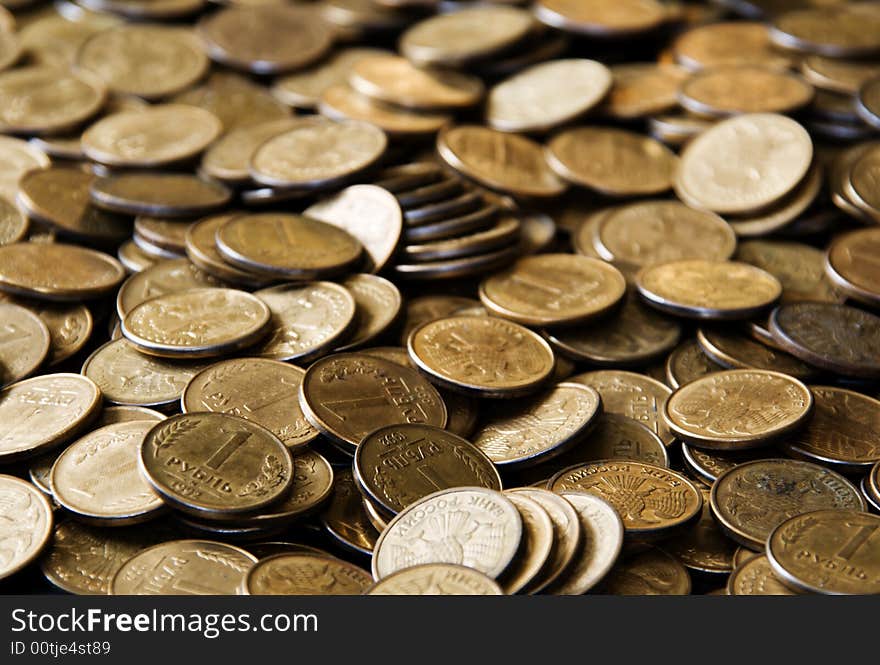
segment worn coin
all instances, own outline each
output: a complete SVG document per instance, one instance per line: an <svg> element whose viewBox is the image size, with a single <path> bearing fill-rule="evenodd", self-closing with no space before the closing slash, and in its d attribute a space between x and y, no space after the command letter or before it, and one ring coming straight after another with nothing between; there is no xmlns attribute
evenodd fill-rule
<svg viewBox="0 0 880 665"><path fill-rule="evenodd" d="M782 583L774 574L767 557L762 554L752 557L736 567L729 579L727 587L727 595L748 596L791 596L797 594Z"/></svg>
<svg viewBox="0 0 880 665"><path fill-rule="evenodd" d="M222 285L218 280L200 270L186 259L176 259L168 261L160 261L129 277L122 285L117 293L116 308L118 317L123 320L125 315L137 306L155 297L207 287L216 287Z"/></svg>
<svg viewBox="0 0 880 665"><path fill-rule="evenodd" d="M186 174L137 172L98 178L92 182L89 190L92 202L103 209L130 215L152 215L162 217L183 217L207 214L225 206L231 199L233 193L222 184Z"/></svg>
<svg viewBox="0 0 880 665"><path fill-rule="evenodd" d="M835 239L828 249L825 260L825 269L828 276L838 288L849 296L871 306L880 304L880 267L876 263L877 252L880 247L880 236L874 228L850 232Z"/></svg>
<svg viewBox="0 0 880 665"><path fill-rule="evenodd" d="M841 475L819 465L795 460L767 459L743 463L721 474L712 486L711 497L712 512L724 532L742 545L757 551L763 550L767 538L774 529L788 518L815 510L829 509L842 510L865 510L865 503L857 488Z"/></svg>
<svg viewBox="0 0 880 665"><path fill-rule="evenodd" d="M357 566L334 557L317 555L309 553L286 553L263 558L250 569L241 584L240 592L249 595L293 595L297 596L320 595L362 595L372 584L373 580L368 572Z"/></svg>
<svg viewBox="0 0 880 665"><path fill-rule="evenodd" d="M690 569L698 572L718 574L732 573L734 566L734 552L737 548L736 544L724 535L713 518L710 506L710 491L702 487L703 505L700 519L689 531L665 543L664 548Z"/></svg>
<svg viewBox="0 0 880 665"><path fill-rule="evenodd" d="M690 575L684 565L674 557L659 548L652 547L645 549L639 549L628 555L621 557L602 582L599 592L606 595L638 596L653 595L686 595L690 593L692 586Z"/></svg>
<svg viewBox="0 0 880 665"><path fill-rule="evenodd" d="M703 352L713 361L727 368L769 370L784 373L801 380L807 380L816 376L816 369L789 354L762 344L734 331L726 331L720 328L702 327L697 332L697 340Z"/></svg>
<svg viewBox="0 0 880 665"><path fill-rule="evenodd" d="M461 565L444 563L431 563L407 567L382 579L365 592L368 595L428 595L432 596L449 595L503 595L503 591L495 580L472 568Z"/></svg>
<svg viewBox="0 0 880 665"><path fill-rule="evenodd" d="M378 539L379 534L368 518L363 507L362 496L354 480L353 473L348 467L334 471L333 492L328 505L321 515L321 522L328 533L346 548L362 554L371 555Z"/></svg>
<svg viewBox="0 0 880 665"><path fill-rule="evenodd" d="M0 559L0 579L4 579L24 568L37 558L49 542L52 532L53 519L51 505L43 493L30 483L10 475L0 475L0 540L5 544Z"/></svg>
<svg viewBox="0 0 880 665"><path fill-rule="evenodd" d="M0 386L4 386L20 380L32 374L47 358L50 348L50 333L47 326L37 314L22 306L6 302L0 302Z"/></svg>
<svg viewBox="0 0 880 665"><path fill-rule="evenodd" d="M679 102L687 110L700 116L719 117L748 113L793 113L813 102L814 88L800 77L775 68L759 65L739 65L719 66L694 74L679 89Z"/></svg>
<svg viewBox="0 0 880 665"><path fill-rule="evenodd" d="M768 272L777 278L782 286L781 302L785 303L806 300L832 302L839 302L840 298L835 293L823 269L824 257L822 251L806 244L773 240L749 240L738 244L736 254L736 259L756 266Z"/></svg>

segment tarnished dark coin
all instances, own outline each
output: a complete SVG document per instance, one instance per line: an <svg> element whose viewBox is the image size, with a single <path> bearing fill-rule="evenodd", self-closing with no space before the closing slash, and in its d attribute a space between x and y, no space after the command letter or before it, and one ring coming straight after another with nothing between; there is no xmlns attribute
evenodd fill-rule
<svg viewBox="0 0 880 665"><path fill-rule="evenodd" d="M766 556L762 554L752 557L736 567L729 579L727 587L727 595L758 596L792 596L797 594L781 582L774 573Z"/></svg>
<svg viewBox="0 0 880 665"><path fill-rule="evenodd" d="M702 513L698 522L685 533L663 544L666 551L675 556L689 569L704 573L725 574L732 572L734 567L734 553L737 548L736 543L725 536L713 518L710 506L710 493L708 489L701 488L703 499Z"/></svg>
<svg viewBox="0 0 880 665"><path fill-rule="evenodd" d="M371 555L379 536L378 532L372 524L365 512L360 491L355 483L352 471L347 468L336 471L332 495L329 503L321 515L322 524L329 534L345 547L362 554Z"/></svg>
<svg viewBox="0 0 880 665"><path fill-rule="evenodd" d="M636 596L653 595L688 595L692 588L690 575L684 565L665 551L655 547L645 549L641 548L628 555L624 555L606 576L599 588L599 593L610 595Z"/></svg>
<svg viewBox="0 0 880 665"><path fill-rule="evenodd" d="M775 449L759 448L740 450L711 450L697 447L682 443L682 459L686 470L693 476L710 487L722 473L740 464L772 456Z"/></svg>
<svg viewBox="0 0 880 665"><path fill-rule="evenodd" d="M801 380L808 380L816 376L817 370L813 367L788 354L755 341L742 334L717 328L702 327L697 332L697 341L704 353L713 361L727 368L748 369L760 369L780 372Z"/></svg>
<svg viewBox="0 0 880 665"><path fill-rule="evenodd" d="M690 340L682 344L669 355L666 364L666 380L671 387L677 388L684 384L713 372L721 371L725 368L708 358L695 340Z"/></svg>

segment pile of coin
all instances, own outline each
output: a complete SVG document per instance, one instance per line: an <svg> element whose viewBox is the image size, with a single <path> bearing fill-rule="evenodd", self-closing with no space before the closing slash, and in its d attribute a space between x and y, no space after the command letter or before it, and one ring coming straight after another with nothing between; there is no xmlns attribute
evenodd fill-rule
<svg viewBox="0 0 880 665"><path fill-rule="evenodd" d="M301 0L277 3L124 0L64 0L48 7L15 0L0 15L0 591L13 593L138 594L880 594L880 68L880 4L719 0L712 4L608 0Z"/></svg>

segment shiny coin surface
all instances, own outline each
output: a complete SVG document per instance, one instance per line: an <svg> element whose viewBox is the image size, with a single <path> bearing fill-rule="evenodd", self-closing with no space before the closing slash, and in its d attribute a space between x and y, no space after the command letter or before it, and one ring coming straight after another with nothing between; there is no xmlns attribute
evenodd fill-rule
<svg viewBox="0 0 880 665"><path fill-rule="evenodd" d="M223 127L215 115L198 107L182 104L161 104L137 111L129 111L111 114L90 126L82 135L83 152L92 160L112 166L139 167L154 167L180 161L196 156L218 137Z"/></svg>
<svg viewBox="0 0 880 665"><path fill-rule="evenodd" d="M4 462L35 455L71 439L84 429L98 414L101 404L101 391L89 378L76 374L61 373L43 375L17 382L0 391L0 450L0 461Z"/></svg>
<svg viewBox="0 0 880 665"><path fill-rule="evenodd" d="M760 65L731 65L717 67L695 74L684 83L679 92L679 101L686 110L699 115L710 116L725 116L746 113L792 113L808 105L814 99L814 88L799 76L777 69Z"/></svg>
<svg viewBox="0 0 880 665"><path fill-rule="evenodd" d="M774 340L788 352L814 366L843 375L865 378L880 378L880 318L865 311L844 305L804 302L783 305L775 309L770 318L770 331Z"/></svg>
<svg viewBox="0 0 880 665"><path fill-rule="evenodd" d="M507 468L538 463L561 453L581 439L594 424L602 409L600 396L593 388L573 383L562 383L537 396L504 402L490 411L470 438L474 445L486 454L494 464Z"/></svg>
<svg viewBox="0 0 880 665"><path fill-rule="evenodd" d="M874 77L880 76L880 72L874 70L870 79L864 81L859 88L856 103L856 112L862 120L875 128L880 127L880 83L880 79Z"/></svg>
<svg viewBox="0 0 880 665"><path fill-rule="evenodd" d="M293 365L263 358L242 358L225 360L208 367L191 378L181 396L181 408L186 413L205 411L217 412L241 417L255 422L272 431L288 448L297 449L314 440L319 434L304 418L298 402L298 393L305 371Z"/></svg>
<svg viewBox="0 0 880 665"><path fill-rule="evenodd" d="M128 174L120 174L96 179L90 186L90 195L94 204L104 209L125 214L137 215L141 214L165 217L182 217L207 214L225 206L232 197L231 191L221 184L185 174L140 172Z"/></svg>
<svg viewBox="0 0 880 665"><path fill-rule="evenodd" d="M423 563L449 563L465 565L496 579L514 560L522 535L522 521L515 506L502 493L482 488L457 488L434 493L411 505L392 520L378 541L372 561L373 577L380 580L404 568Z"/></svg>
<svg viewBox="0 0 880 665"><path fill-rule="evenodd" d="M355 452L354 469L357 482L373 504L380 510L395 514L427 495L444 489L469 486L501 490L501 479L493 463L483 452L462 438L442 429L423 425L399 424L379 428L362 439Z"/></svg>
<svg viewBox="0 0 880 665"><path fill-rule="evenodd" d="M652 547L644 550L638 550L622 558L611 570L602 582L599 593L610 595L634 596L657 595L686 595L690 593L692 586L690 575L685 567L674 557L659 548Z"/></svg>
<svg viewBox="0 0 880 665"><path fill-rule="evenodd" d="M180 220L144 215L139 215L135 218L134 227L134 236L161 249L179 254L185 252L186 248L185 240L186 232L191 225L191 220L189 214Z"/></svg>
<svg viewBox="0 0 880 665"><path fill-rule="evenodd" d="M770 40L768 27L761 22L742 21L734 22L730 21L697 26L680 35L673 44L676 61L689 69L696 70L735 65L759 65L779 69L787 69L792 63L792 58L782 51L773 46Z"/></svg>
<svg viewBox="0 0 880 665"><path fill-rule="evenodd" d="M146 420L121 423L100 428L79 439L63 451L52 467L51 484L55 500L79 519L102 526L135 524L156 517L163 507L163 502L141 475L138 466L140 447L147 433L156 423Z"/></svg>
<svg viewBox="0 0 880 665"><path fill-rule="evenodd" d="M801 591L838 595L880 594L880 517L863 512L831 510L819 510L790 518L778 526L770 535L767 542L767 557L774 572L785 584Z"/></svg>
<svg viewBox="0 0 880 665"><path fill-rule="evenodd" d="M372 584L373 580L368 572L352 564L330 556L321 556L309 553L279 554L262 559L250 569L241 585L241 592L250 595L293 595L297 596L320 595L362 595Z"/></svg>
<svg viewBox="0 0 880 665"><path fill-rule="evenodd" d="M226 414L197 412L172 417L155 425L149 432L140 449L141 468L150 484L166 501L191 514L235 514L262 508L284 496L293 482L293 464L290 454L284 444L268 430L250 421Z"/></svg>
<svg viewBox="0 0 880 665"><path fill-rule="evenodd" d="M793 460L767 459L740 464L720 475L712 487L711 504L713 515L728 536L748 548L758 551L763 549L768 536L779 524L791 517L815 510L831 509L838 510L864 510L865 504L857 488L841 475L815 464Z"/></svg>
<svg viewBox="0 0 880 665"><path fill-rule="evenodd" d="M505 496L516 506L522 521L523 531L519 554L516 560L504 574L502 579L504 591L510 595L521 591L538 577L548 563L555 543L553 522L542 506L522 493L506 491Z"/></svg>
<svg viewBox="0 0 880 665"><path fill-rule="evenodd" d="M235 595L248 570L258 561L255 557L241 548L213 541L195 540L176 540L156 545L141 551L125 562L113 577L110 586L110 593L114 595Z"/></svg>
<svg viewBox="0 0 880 665"><path fill-rule="evenodd" d="M221 283L210 275L200 270L186 259L175 259L158 262L134 275L130 276L120 288L117 294L116 305L117 314L122 320L128 312L151 298L200 288L221 286Z"/></svg>
<svg viewBox="0 0 880 665"><path fill-rule="evenodd" d="M824 271L824 257L822 251L805 244L790 242L763 240L749 240L738 244L736 259L756 266L775 276L781 282L783 289L781 299L782 303L806 300L832 302L839 302L840 298L835 294L831 284Z"/></svg>
<svg viewBox="0 0 880 665"><path fill-rule="evenodd" d="M341 273L351 269L362 257L362 244L346 231L329 224L308 217L287 213L259 213L234 217L219 228L216 234L217 247L224 259L245 270L280 279L312 279Z"/></svg>
<svg viewBox="0 0 880 665"><path fill-rule="evenodd" d="M327 89L323 93L318 106L320 113L326 117L337 120L356 120L371 123L393 138L411 138L432 135L451 122L451 116L441 113L416 112L389 104L360 93L348 85L342 84Z"/></svg>
<svg viewBox="0 0 880 665"><path fill-rule="evenodd" d="M283 284L258 291L253 294L267 305L271 314L270 331L262 342L251 350L252 355L284 361L293 360L305 362L328 352L333 346L350 328L356 314L356 300L345 287L329 282L312 282L305 284Z"/></svg>
<svg viewBox="0 0 880 665"><path fill-rule="evenodd" d="M746 114L719 123L701 134L688 144L681 156L680 167L676 176L675 189L680 198L690 205L719 213L747 214L770 205L794 189L806 174L811 164L813 153L812 141L804 128L795 121L777 114ZM755 178L748 174L759 174Z"/></svg>
<svg viewBox="0 0 880 665"><path fill-rule="evenodd" d="M729 579L727 587L727 595L750 596L791 596L797 594L779 580L773 572L772 568L766 556L762 554L752 557L736 567Z"/></svg>
<svg viewBox="0 0 880 665"><path fill-rule="evenodd" d="M702 498L698 487L683 475L672 470L638 462L608 460L568 468L558 473L547 483L551 490L559 492L570 490L588 492L608 501L620 514L627 536L640 540L648 540L666 536L698 518L702 505Z"/></svg>
<svg viewBox="0 0 880 665"><path fill-rule="evenodd" d="M647 31L656 27L666 20L666 10L661 3L651 0L626 0L622 2L611 3L603 0L541 0L536 4L535 13L537 18L550 26L577 33L599 37L620 36Z"/></svg>
<svg viewBox="0 0 880 665"><path fill-rule="evenodd" d="M0 475L0 514L3 518L0 522L0 537L5 544L2 557L0 557L0 580L21 570L33 561L49 543L52 532L53 518L51 505L42 492L30 483L10 475Z"/></svg>
<svg viewBox="0 0 880 665"><path fill-rule="evenodd" d="M626 281L618 270L608 264L588 257L566 254L540 254L518 260L511 268L488 277L480 283L480 298L484 306L495 314L522 324L539 326L570 325L601 316L620 302L626 290Z"/></svg>
<svg viewBox="0 0 880 665"><path fill-rule="evenodd" d="M0 196L0 246L17 242L21 240L26 236L29 225L29 220L13 203L13 201Z"/></svg>
<svg viewBox="0 0 880 665"><path fill-rule="evenodd" d="M710 506L710 493L708 489L701 488L703 504L700 520L685 533L665 543L664 548L690 569L698 572L718 574L732 573L734 566L734 553L737 548L736 543L725 536L713 518Z"/></svg>
<svg viewBox="0 0 880 665"><path fill-rule="evenodd" d="M675 388L705 375L725 369L707 357L695 340L690 340L682 344L669 355L666 364L666 380L671 387Z"/></svg>
<svg viewBox="0 0 880 665"><path fill-rule="evenodd" d="M703 352L713 361L728 368L769 370L784 373L801 380L808 380L816 375L815 369L787 353L767 346L735 332L706 327L698 329L697 340Z"/></svg>
<svg viewBox="0 0 880 665"><path fill-rule="evenodd" d="M0 302L0 386L9 384L29 376L44 362L49 352L51 339L48 328L38 315L24 307L6 302Z"/></svg>
<svg viewBox="0 0 880 665"><path fill-rule="evenodd" d="M340 49L312 66L276 79L271 88L273 96L291 106L310 109L316 108L324 91L334 86L346 83L352 66L359 60L367 56L386 55L388 53L380 49L361 47Z"/></svg>
<svg viewBox="0 0 880 665"><path fill-rule="evenodd" d="M203 273L222 281L254 287L261 287L266 285L267 279L233 266L225 261L217 248L216 239L216 233L222 225L237 215L237 213L212 215L188 226L185 235L185 249L188 259Z"/></svg>
<svg viewBox="0 0 880 665"><path fill-rule="evenodd" d="M542 197L556 196L564 192L567 187L547 165L540 145L526 137L515 134L508 134L485 127L470 125L463 125L444 130L438 136L437 147L440 157L452 168L490 188L515 195Z"/></svg>
<svg viewBox="0 0 880 665"><path fill-rule="evenodd" d="M670 64L652 63L621 64L612 66L612 88L602 108L605 113L612 117L627 120L646 117L658 113L669 111L677 106L677 92L682 82L688 78L689 74L685 68Z"/></svg>
<svg viewBox="0 0 880 665"><path fill-rule="evenodd" d="M133 406L112 406L103 408L99 418L95 422L95 428L126 422L146 420L157 422L165 419L167 417L159 412L145 407Z"/></svg>
<svg viewBox="0 0 880 665"><path fill-rule="evenodd" d="M125 277L125 270L115 259L101 252L67 244L15 243L0 247L0 291L42 300L59 301L78 301L104 296L115 290Z"/></svg>
<svg viewBox="0 0 880 665"><path fill-rule="evenodd" d="M556 174L568 181L610 196L635 196L661 193L671 188L678 160L674 153L657 141L648 137L624 130L592 127L580 127L559 132L547 143L546 154L548 162Z"/></svg>
<svg viewBox="0 0 880 665"><path fill-rule="evenodd" d="M564 59L540 63L517 73L493 87L488 94L486 111L487 121L490 126L501 131L518 132L544 131L573 120L593 108L604 98L611 86L612 80L611 73L606 66L596 61L583 59Z"/></svg>
<svg viewBox="0 0 880 665"><path fill-rule="evenodd" d="M456 316L426 323L411 333L408 342L408 351L413 362L441 385L455 391L486 397L506 397L529 393L539 388L552 374L554 363L552 350L540 336L515 323L491 317Z"/></svg>
<svg viewBox="0 0 880 665"><path fill-rule="evenodd" d="M869 56L880 52L880 13L874 5L845 4L840 6L800 8L783 13L775 19L771 28L770 36L773 42L783 47L833 57L852 57Z"/></svg>
<svg viewBox="0 0 880 665"><path fill-rule="evenodd" d="M374 185L355 185L342 190L339 194L311 206L304 211L305 216L333 225L346 231L361 242L370 261L370 272L379 272L388 263L398 244L403 226L402 212L396 198L386 190Z"/></svg>
<svg viewBox="0 0 880 665"><path fill-rule="evenodd" d="M3 158L3 165L0 169L0 195L10 204L15 202L18 190L19 179L26 173L32 170L50 167L49 157L42 151L26 141L8 136L0 136L0 154ZM6 236L0 236L0 244L7 244L20 239L26 231L21 222L14 217L10 217L11 213L4 213L0 227L5 230Z"/></svg>
<svg viewBox="0 0 880 665"><path fill-rule="evenodd" d="M471 315L475 312L483 309L479 301L475 299L458 296L442 295L425 295L407 299L404 305L404 322L402 328L401 340L404 345L412 331L427 322L456 315Z"/></svg>
<svg viewBox="0 0 880 665"><path fill-rule="evenodd" d="M880 236L875 229L866 229L848 233L835 239L828 250L825 267L828 276L838 288L849 296L870 306L880 304L880 267L876 266L873 258L880 247Z"/></svg>
<svg viewBox="0 0 880 665"><path fill-rule="evenodd" d="M142 352L162 357L185 357L194 358L215 356L251 345L265 334L270 321L270 310L258 297L233 289L209 288L192 290L159 296L138 305L128 312L122 322L122 334Z"/></svg>
<svg viewBox="0 0 880 665"><path fill-rule="evenodd" d="M721 371L695 380L677 389L666 402L663 411L663 420L673 432L692 445L703 448L727 450L762 446L803 426L811 414L813 406L812 393L803 383L785 374L770 371L745 369Z"/></svg>
<svg viewBox="0 0 880 665"><path fill-rule="evenodd" d="M431 563L412 566L401 570L382 579L365 592L369 595L503 595L503 591L495 580L472 568L461 565L444 563Z"/></svg>
<svg viewBox="0 0 880 665"><path fill-rule="evenodd" d="M315 362L307 371L300 389L300 405L308 421L326 436L350 450L358 445L365 435L379 427L396 424L421 424L444 428L447 421L447 413L445 405L434 387L414 370L390 361L361 354L346 353L332 355Z"/></svg>
<svg viewBox="0 0 880 665"><path fill-rule="evenodd" d="M682 456L685 469L694 477L706 484L711 486L722 473L740 464L772 456L774 449L760 448L753 448L741 450L714 450L699 448L682 442Z"/></svg>
<svg viewBox="0 0 880 665"><path fill-rule="evenodd" d="M353 473L348 467L334 471L333 493L327 506L321 514L321 522L329 534L345 547L361 554L371 555L380 533L375 529L365 511L362 500L362 496L354 480Z"/></svg>
<svg viewBox="0 0 880 665"><path fill-rule="evenodd" d="M336 351L350 350L368 343L385 332L397 319L402 307L402 296L395 285L384 278L369 274L358 274L347 278L343 285L351 294L355 301L356 307L352 330L346 338L345 344Z"/></svg>
<svg viewBox="0 0 880 665"><path fill-rule="evenodd" d="M637 275L636 282L639 292L648 304L669 313L690 318L703 318L729 320L749 318L772 306L780 298L782 287L778 280L770 274L751 265L732 261L711 261L698 259L671 262L644 268Z"/></svg>

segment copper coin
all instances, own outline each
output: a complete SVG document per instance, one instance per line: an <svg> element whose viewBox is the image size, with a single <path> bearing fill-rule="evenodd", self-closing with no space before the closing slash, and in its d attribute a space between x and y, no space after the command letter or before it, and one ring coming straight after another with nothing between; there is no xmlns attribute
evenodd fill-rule
<svg viewBox="0 0 880 665"><path fill-rule="evenodd" d="M880 236L875 229L866 229L851 232L836 238L829 248L825 260L825 268L828 276L840 290L844 291L847 295L870 306L880 304L880 268L875 262L876 251L880 246Z"/></svg>

